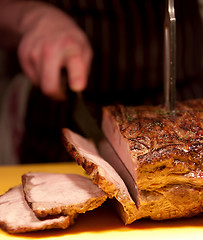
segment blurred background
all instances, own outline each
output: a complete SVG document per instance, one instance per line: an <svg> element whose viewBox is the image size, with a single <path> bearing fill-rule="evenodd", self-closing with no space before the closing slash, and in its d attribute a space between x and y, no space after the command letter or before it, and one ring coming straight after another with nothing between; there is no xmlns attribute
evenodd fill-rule
<svg viewBox="0 0 203 240"><path fill-rule="evenodd" d="M69 14L87 34L94 51L94 56L90 73L88 87L83 93L86 101L95 109L99 106L119 103L131 105L152 104L163 104L163 45L165 1L161 0L146 0L112 1L106 0L96 1L90 0L60 1L48 1ZM39 89L33 86L23 73L17 57L16 49L8 49L0 48L0 135L0 164L14 164L73 161L62 146L61 127L71 127L71 103L70 98L64 102L57 102L43 95ZM201 15L202 11L202 1L190 0L176 0L175 5L177 25L177 100L183 101L192 98L203 98L203 36Z"/></svg>

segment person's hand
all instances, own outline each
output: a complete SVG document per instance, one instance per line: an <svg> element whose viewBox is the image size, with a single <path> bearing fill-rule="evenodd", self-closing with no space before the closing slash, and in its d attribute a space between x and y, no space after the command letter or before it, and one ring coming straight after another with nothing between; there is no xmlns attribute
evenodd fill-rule
<svg viewBox="0 0 203 240"><path fill-rule="evenodd" d="M18 49L18 54L21 65L24 71L35 85L39 85L43 93L56 99L64 99L65 97L64 91L61 86L61 69L66 67L68 75L68 85L72 91L80 91L84 90L87 84L88 75L92 57L92 50L87 38L83 32L70 17L58 9L51 7L46 11L46 9L42 15L36 14L32 21L32 24L28 24L26 30L22 36Z"/></svg>

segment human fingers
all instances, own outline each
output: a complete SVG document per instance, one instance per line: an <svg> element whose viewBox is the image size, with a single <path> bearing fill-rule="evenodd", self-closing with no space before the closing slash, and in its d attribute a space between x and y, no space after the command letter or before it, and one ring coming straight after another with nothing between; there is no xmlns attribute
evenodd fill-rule
<svg viewBox="0 0 203 240"><path fill-rule="evenodd" d="M62 59L63 57L61 53L61 48L57 41L53 45L53 41L50 41L50 38L42 37L37 37L33 34L27 34L21 41L18 48L18 54L20 62L24 72L28 77L34 85L40 86L42 92L46 95L56 99L64 99L65 97L60 85L60 69L62 66Z"/></svg>
<svg viewBox="0 0 203 240"><path fill-rule="evenodd" d="M52 46L52 48L44 50L43 53L43 57L41 57L41 63L40 65L41 69L39 70L40 74L40 86L43 93L56 99L65 99L65 92L62 85L61 78L61 72L64 67L67 69L68 77L67 76L68 83L67 81L68 86L71 90L76 92L84 90L87 84L88 66L89 63L84 57L80 50L79 46L72 46L68 45L68 50L64 50L60 52L59 49Z"/></svg>
<svg viewBox="0 0 203 240"><path fill-rule="evenodd" d="M37 63L39 62L40 56L40 42L39 42L35 39L29 35L26 35L21 41L18 47L18 57L22 68L24 72L35 86L39 84L39 75L37 69Z"/></svg>
<svg viewBox="0 0 203 240"><path fill-rule="evenodd" d="M80 47L83 45L74 41L68 41L66 46L62 46L59 44L54 44L47 41L42 41L32 40L35 38L30 38L26 37L20 45L18 50L20 62L22 67L24 71L30 79L35 85L39 85L43 93L51 97L58 99L64 99L64 92L61 88L60 77L60 72L63 67L66 67L68 71L69 87L74 91L81 91L85 88L87 81L87 75L89 68L89 62L91 58L91 53L84 48Z"/></svg>
<svg viewBox="0 0 203 240"><path fill-rule="evenodd" d="M83 91L85 88L87 84L87 71L86 66L82 57L80 56L82 55L72 55L67 58L66 63L67 64L66 66L68 74L68 84L71 90L77 92Z"/></svg>
<svg viewBox="0 0 203 240"><path fill-rule="evenodd" d="M62 89L61 77L62 61L61 55L57 48L58 47L50 46L46 46L43 50L41 54L42 54L41 60L39 65L39 69L40 87L42 91L45 95L49 96L57 100L63 100L66 98L64 89Z"/></svg>
<svg viewBox="0 0 203 240"><path fill-rule="evenodd" d="M91 63L92 57L92 50L89 44L83 44L70 47L68 51L66 51L64 59L65 64L68 74L68 84L71 90L78 92L78 91L82 91L86 88L87 84L89 71Z"/></svg>
<svg viewBox="0 0 203 240"><path fill-rule="evenodd" d="M83 91L87 84L87 77L91 60L92 53L91 48L84 33L79 28L74 25L74 26L63 32L59 29L54 28L55 34L53 34L53 29L46 28L43 32L37 28L37 30L30 29L32 30L23 37L18 50L19 54L19 58L24 71L34 84L39 85L43 93L52 97L62 99L64 98L64 92L61 87L60 74L62 68L65 67L68 73L68 83L70 88L74 91Z"/></svg>

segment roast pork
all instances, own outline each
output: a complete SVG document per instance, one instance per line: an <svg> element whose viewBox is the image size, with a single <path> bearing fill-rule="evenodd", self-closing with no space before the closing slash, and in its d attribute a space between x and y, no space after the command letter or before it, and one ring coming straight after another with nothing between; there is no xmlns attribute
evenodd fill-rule
<svg viewBox="0 0 203 240"><path fill-rule="evenodd" d="M75 216L59 216L52 219L39 220L29 206L25 200L22 185L20 185L11 189L0 197L0 227L6 231L10 233L19 233L46 229L57 228L67 228L71 224L72 224Z"/></svg>
<svg viewBox="0 0 203 240"><path fill-rule="evenodd" d="M128 224L140 218L150 218L159 220L183 217L187 217L199 214L203 211L203 99L189 101L184 103L177 103L175 116L171 116L164 106L139 106L141 107L119 105L115 106L107 106L103 108L103 112L102 127L106 135L122 159L126 162L127 167L133 162L135 174L135 178L139 191L140 206L138 210L133 203L122 181L111 168L98 154L90 141L67 129L63 130L65 142L67 149L77 161L90 175L95 183L96 183L107 193L109 197L116 197L118 204L118 210L124 222Z"/></svg>
<svg viewBox="0 0 203 240"><path fill-rule="evenodd" d="M107 197L105 193L95 184L88 178L80 175L74 174L68 174L46 173L37 172L33 173L27 173L22 176L22 180L25 197L30 206L37 217L42 218L47 217L47 215L74 215L80 213L84 213L88 211L98 207L105 201Z"/></svg>
<svg viewBox="0 0 203 240"><path fill-rule="evenodd" d="M32 231L55 228L66 228L70 225L73 224L75 219L79 213L84 213L101 205L107 198L106 194L94 184L92 182L89 178L75 174L38 173L27 173L22 176L23 181L23 185L21 185L14 187L4 194L0 196L0 227L10 233L16 233Z"/></svg>

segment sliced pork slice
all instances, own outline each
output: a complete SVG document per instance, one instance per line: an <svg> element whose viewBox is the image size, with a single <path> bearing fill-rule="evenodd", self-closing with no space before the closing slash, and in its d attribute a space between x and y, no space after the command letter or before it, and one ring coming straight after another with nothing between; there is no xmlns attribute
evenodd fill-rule
<svg viewBox="0 0 203 240"><path fill-rule="evenodd" d="M82 166L90 176L92 178L93 182L97 184L102 190L106 192L109 198L116 198L121 205L120 208L123 212L123 215L126 215L124 221L130 224L132 216L136 213L136 206L132 200L126 187L123 181L117 173L104 159L100 157L92 141L89 140L68 129L63 129L64 143L68 151L78 163L78 164Z"/></svg>
<svg viewBox="0 0 203 240"><path fill-rule="evenodd" d="M28 205L24 198L22 184L11 189L3 195L0 196L0 227L6 231L10 233L19 233L46 229L57 228L66 228L73 223L75 216L59 216L53 219L39 220L31 209Z"/></svg>
<svg viewBox="0 0 203 240"><path fill-rule="evenodd" d="M28 173L23 175L22 179L25 197L30 206L34 212L39 218L43 218L49 215L56 215L60 214L65 215L74 215L77 213L84 213L95 208L99 206L106 200L107 196L101 189L88 178L80 175L74 174L68 174L46 173L37 172L33 173Z"/></svg>

